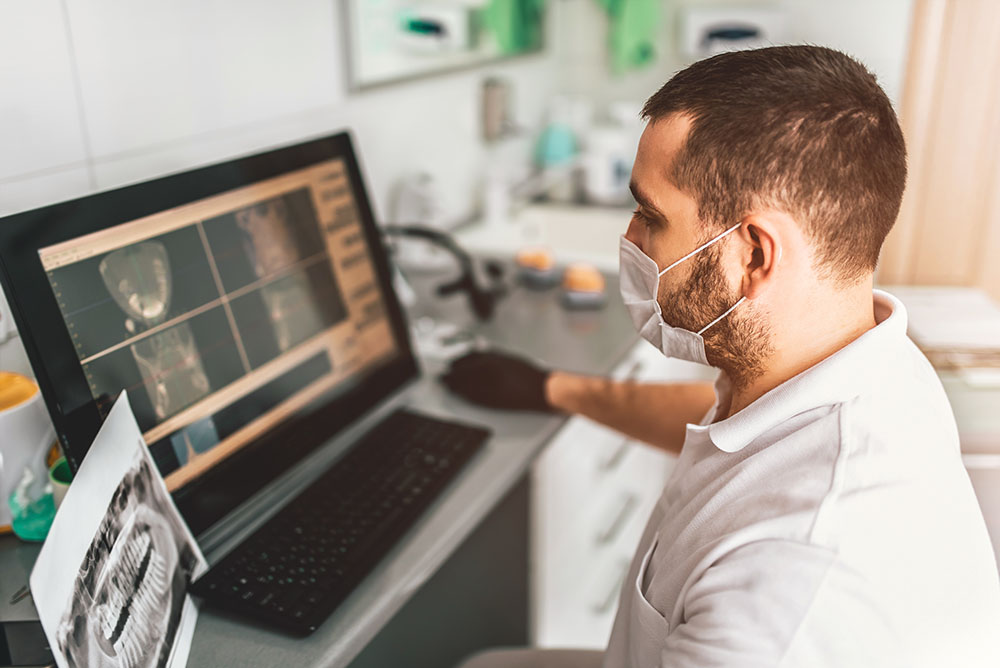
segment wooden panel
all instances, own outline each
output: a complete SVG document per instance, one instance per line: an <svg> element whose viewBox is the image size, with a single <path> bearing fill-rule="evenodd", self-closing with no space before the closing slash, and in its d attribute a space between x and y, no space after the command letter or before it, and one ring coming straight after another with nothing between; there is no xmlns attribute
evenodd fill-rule
<svg viewBox="0 0 1000 668"><path fill-rule="evenodd" d="M926 190L930 170L926 169L927 137L935 106L935 92L942 35L945 33L947 0L918 0L914 7L905 81L903 86L900 119L908 150L908 180L898 219L884 245L879 270L880 282L898 284L909 283L912 279L910 272L922 202L919 194Z"/></svg>
<svg viewBox="0 0 1000 668"><path fill-rule="evenodd" d="M1000 117L995 113L1000 104L1000 44L994 38L1000 30L1000 4L990 0L922 0L915 5L914 28L901 114L910 152L910 179L897 227L888 238L879 277L880 282L976 285L989 289L994 295L1000 293L1000 270L992 265L1000 247L1000 208L996 194L1000 164L996 150L1000 143Z"/></svg>
<svg viewBox="0 0 1000 668"><path fill-rule="evenodd" d="M995 36L1000 30L1000 4L989 0L963 1L949 5L949 29L942 54L940 76L935 87L939 106L928 141L927 166L933 172L923 192L922 221L917 230L921 242L916 246L914 278L924 283L971 284L975 275L973 263L977 254L977 245L985 231L985 205L990 181L987 177L998 142L989 132L994 129L1000 79L1000 48L996 48Z"/></svg>

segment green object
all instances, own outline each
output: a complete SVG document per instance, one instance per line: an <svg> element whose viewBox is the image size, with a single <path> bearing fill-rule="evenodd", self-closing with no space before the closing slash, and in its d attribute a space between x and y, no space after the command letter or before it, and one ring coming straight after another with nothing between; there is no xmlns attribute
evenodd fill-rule
<svg viewBox="0 0 1000 668"><path fill-rule="evenodd" d="M49 474L53 482L69 485L72 480L72 475L67 461L65 457L61 457L53 466Z"/></svg>
<svg viewBox="0 0 1000 668"><path fill-rule="evenodd" d="M483 26L494 34L501 51L504 55L515 54L540 48L542 44L544 24L543 20L545 0L491 0L483 11Z"/></svg>
<svg viewBox="0 0 1000 668"><path fill-rule="evenodd" d="M609 43L612 69L614 73L621 74L630 69L635 69L647 66L654 62L656 54L656 41L660 15L660 0L596 0L608 14L610 20Z"/></svg>
<svg viewBox="0 0 1000 668"><path fill-rule="evenodd" d="M11 526L14 533L22 540L36 542L44 541L54 519L56 510L51 492L43 493L39 498L24 504L25 496L16 491L10 495L9 501L12 518Z"/></svg>
<svg viewBox="0 0 1000 668"><path fill-rule="evenodd" d="M438 25L432 22L415 18L405 17L402 22L404 29L419 34L437 34L441 28Z"/></svg>

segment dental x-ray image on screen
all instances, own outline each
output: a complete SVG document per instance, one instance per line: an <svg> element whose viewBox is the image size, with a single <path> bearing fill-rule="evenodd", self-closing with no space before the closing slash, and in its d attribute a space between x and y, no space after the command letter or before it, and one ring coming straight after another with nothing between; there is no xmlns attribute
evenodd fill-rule
<svg viewBox="0 0 1000 668"><path fill-rule="evenodd" d="M172 492L190 483L286 421L298 419L344 392L398 354L345 161L335 158L39 248L39 256L82 374L95 409L104 417L118 393L124 390L156 465Z"/></svg>
<svg viewBox="0 0 1000 668"><path fill-rule="evenodd" d="M72 604L60 622L57 633L59 649L71 667L158 668L166 666L181 617L186 588L199 562L176 513L163 512L169 504L163 485L157 481L149 458L137 448L133 464L112 498L105 517L85 556L74 586Z"/></svg>
<svg viewBox="0 0 1000 668"><path fill-rule="evenodd" d="M161 420L206 395L210 388L209 380L201 361L190 325L183 322L177 325L130 344L129 348L142 378L149 379L145 386L156 417ZM125 327L131 333L138 328L149 329L165 321L172 295L173 279L166 248L160 241L147 241L113 251L100 261L99 270L107 290L126 316Z"/></svg>
<svg viewBox="0 0 1000 668"><path fill-rule="evenodd" d="M330 266L327 251L308 188L301 188L277 197L263 199L203 223L205 236L225 294L232 295L231 310L250 368L255 369L345 319L346 308Z"/></svg>

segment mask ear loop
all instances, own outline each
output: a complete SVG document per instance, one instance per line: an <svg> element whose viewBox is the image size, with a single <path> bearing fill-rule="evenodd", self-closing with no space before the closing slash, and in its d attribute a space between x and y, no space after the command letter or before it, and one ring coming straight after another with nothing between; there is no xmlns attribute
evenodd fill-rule
<svg viewBox="0 0 1000 668"><path fill-rule="evenodd" d="M700 336L707 330L714 325L723 319L734 310L742 303L747 299L746 296L743 296L731 307L727 310L721 315L697 332L697 334Z"/></svg>
<svg viewBox="0 0 1000 668"><path fill-rule="evenodd" d="M720 240L732 232L739 228L742 222L740 222L713 238L679 259L662 270L656 276L660 277L669 270L693 256L708 247Z"/></svg>

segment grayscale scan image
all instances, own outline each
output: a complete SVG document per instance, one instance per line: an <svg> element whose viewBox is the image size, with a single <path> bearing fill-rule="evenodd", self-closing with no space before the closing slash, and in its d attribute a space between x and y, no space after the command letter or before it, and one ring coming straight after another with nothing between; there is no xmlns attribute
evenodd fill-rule
<svg viewBox="0 0 1000 668"><path fill-rule="evenodd" d="M99 270L106 287L114 300L127 316L125 327L130 333L150 329L164 323L169 311L173 284L168 255L163 242L148 241L113 251L100 261ZM147 380L144 384L158 420L162 420L207 394L210 388L190 326L185 322L132 343L129 347L142 377Z"/></svg>
<svg viewBox="0 0 1000 668"><path fill-rule="evenodd" d="M61 620L56 635L59 648L72 667L157 668L166 666L179 624L187 586L197 565L196 552L179 522L168 510L170 501L155 480L151 466L138 449L133 465L115 492L99 529L85 556L75 583L71 606Z"/></svg>

